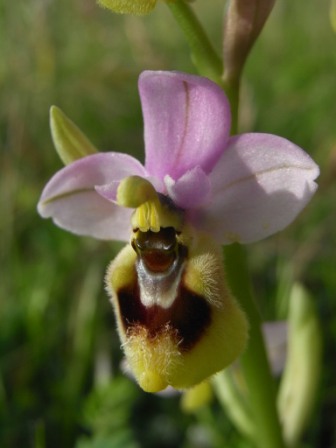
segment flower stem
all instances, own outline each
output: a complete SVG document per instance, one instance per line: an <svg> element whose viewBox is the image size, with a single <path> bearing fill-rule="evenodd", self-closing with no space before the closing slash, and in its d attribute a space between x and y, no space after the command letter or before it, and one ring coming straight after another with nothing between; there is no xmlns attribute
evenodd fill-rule
<svg viewBox="0 0 336 448"><path fill-rule="evenodd" d="M241 358L241 366L248 389L248 393L255 424L256 444L259 448L284 448L283 438L276 407L276 390L274 381L270 370L261 329L261 321L260 316L253 299L246 259L246 254L242 246L236 244L225 247L226 265L227 276L233 293L245 311L248 317L250 325L250 337L247 349Z"/></svg>
<svg viewBox="0 0 336 448"><path fill-rule="evenodd" d="M230 102L231 110L231 135L234 135L238 133L238 118L239 120L238 114L239 108L240 86L240 78L230 79L231 80L223 78L221 84Z"/></svg>
<svg viewBox="0 0 336 448"><path fill-rule="evenodd" d="M243 247L237 243L224 248L228 281L233 293L247 314L250 326L250 336L247 348L241 358L241 367L247 385L249 398L255 427L255 442L258 448L285 448L283 436L276 405L276 389L274 380L272 376L267 356L261 327L262 322L253 297L246 257L246 253ZM228 96L231 106L232 123L231 134L236 134L238 129L239 94L240 90L240 76L228 78L223 74L222 85Z"/></svg>
<svg viewBox="0 0 336 448"><path fill-rule="evenodd" d="M244 309L250 322L250 339L249 344L241 360L242 368L248 388L251 407L253 412L256 430L256 443L259 448L285 448L276 408L276 391L266 354L261 328L261 320L253 299L251 291L245 252L239 244L225 247L228 280L234 294ZM200 74L211 79L223 87L227 94L231 104L232 120L232 134L236 134L238 130L238 110L240 79L229 80L223 79L223 65L221 60L214 50L204 30L190 6L183 0L166 3L183 32L191 50L193 62Z"/></svg>
<svg viewBox="0 0 336 448"><path fill-rule="evenodd" d="M222 85L222 63L220 58L216 53L209 40L203 28L191 7L183 0L177 0L175 1L167 1L167 5L171 11L175 19L183 32L191 50L193 62L200 74L209 78L221 85Z"/></svg>

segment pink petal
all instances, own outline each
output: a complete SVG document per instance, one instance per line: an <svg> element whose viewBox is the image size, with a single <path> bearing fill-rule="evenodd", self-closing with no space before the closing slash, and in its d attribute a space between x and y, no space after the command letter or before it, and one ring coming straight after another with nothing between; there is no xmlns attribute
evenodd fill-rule
<svg viewBox="0 0 336 448"><path fill-rule="evenodd" d="M43 191L38 206L38 210L42 217L47 218L51 217L57 225L76 234L92 236L99 239L128 240L131 231L130 220L132 210L120 207L105 199L96 192L95 187L118 181L129 175L146 175L146 171L138 161L129 155L111 152L109 153L100 153L85 157L67 166L54 175Z"/></svg>
<svg viewBox="0 0 336 448"><path fill-rule="evenodd" d="M95 186L95 189L97 193L105 199L112 202L116 202L117 192L120 182L118 181L111 181L113 182L107 184Z"/></svg>
<svg viewBox="0 0 336 448"><path fill-rule="evenodd" d="M144 71L139 78L139 86L145 126L146 167L149 173L161 179L167 174L175 180L182 176L185 172L199 166L207 173L212 169L223 152L227 142L230 129L230 112L228 100L220 87L206 78L174 72Z"/></svg>
<svg viewBox="0 0 336 448"><path fill-rule="evenodd" d="M224 244L234 242L248 243L260 240L288 226L306 205L316 190L318 185L313 181L319 176L319 168L311 158L302 149L283 138L266 134L244 134L230 139L228 147L210 176L212 184L213 199L205 211L202 224L204 229L210 231Z"/></svg>
<svg viewBox="0 0 336 448"><path fill-rule="evenodd" d="M170 176L166 176L164 179L169 197L173 200L174 204L184 209L190 209L199 207L205 204L209 200L211 186L208 177L200 167L196 167L193 169L188 171L175 182Z"/></svg>

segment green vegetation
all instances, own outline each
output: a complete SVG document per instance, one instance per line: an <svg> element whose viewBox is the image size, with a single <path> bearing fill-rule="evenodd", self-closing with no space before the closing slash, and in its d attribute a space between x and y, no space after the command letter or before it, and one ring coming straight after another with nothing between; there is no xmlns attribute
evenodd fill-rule
<svg viewBox="0 0 336 448"><path fill-rule="evenodd" d="M97 7L94 0L29 0L25 2L2 0L0 6L0 356L0 446L6 448L26 447L39 448L116 448L159 447L166 448L247 447L216 402L194 415L185 415L180 408L179 396L164 398L143 393L120 369L121 355L112 311L104 290L104 270L120 248L121 244L101 242L68 234L37 215L36 205L43 187L52 174L62 166L52 145L48 122L49 106L56 104L79 126L99 149L129 152L143 160L142 119L137 90L137 76L144 69L161 69L194 72L182 34L164 4L159 4L152 14L143 18L116 16ZM300 280L313 296L322 324L324 343L323 375L314 417L304 439L304 448L336 446L336 384L335 380L336 338L336 125L336 37L329 22L328 2L283 0L278 2L248 61L242 87L241 129L278 134L291 140L307 150L321 166L320 189L309 206L290 228L278 235L247 248L256 292L263 317L270 320L282 317L285 299L292 281ZM221 44L221 1L213 0L211 10L199 0L195 5L218 51Z"/></svg>

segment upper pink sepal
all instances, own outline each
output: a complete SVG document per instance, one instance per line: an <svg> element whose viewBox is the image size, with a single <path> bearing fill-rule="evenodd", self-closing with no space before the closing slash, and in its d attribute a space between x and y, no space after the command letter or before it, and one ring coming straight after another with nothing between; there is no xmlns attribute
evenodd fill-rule
<svg viewBox="0 0 336 448"><path fill-rule="evenodd" d="M139 88L144 120L144 129L146 160L145 166L150 174L161 179L167 175L176 180L188 171L198 166L202 168L204 172L209 173L225 149L230 130L231 120L229 103L224 93L220 87L206 78L177 72L145 71L139 77Z"/></svg>

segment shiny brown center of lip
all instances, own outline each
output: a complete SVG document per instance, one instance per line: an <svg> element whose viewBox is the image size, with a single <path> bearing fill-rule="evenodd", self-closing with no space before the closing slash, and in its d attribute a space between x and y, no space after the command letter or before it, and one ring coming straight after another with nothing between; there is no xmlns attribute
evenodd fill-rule
<svg viewBox="0 0 336 448"><path fill-rule="evenodd" d="M178 245L176 238L176 233L174 227L169 227L165 228L161 228L159 232L155 232L149 231L145 232L137 231L136 236L132 241L132 246L142 260L149 271L155 273L163 273L170 269L177 257Z"/></svg>

